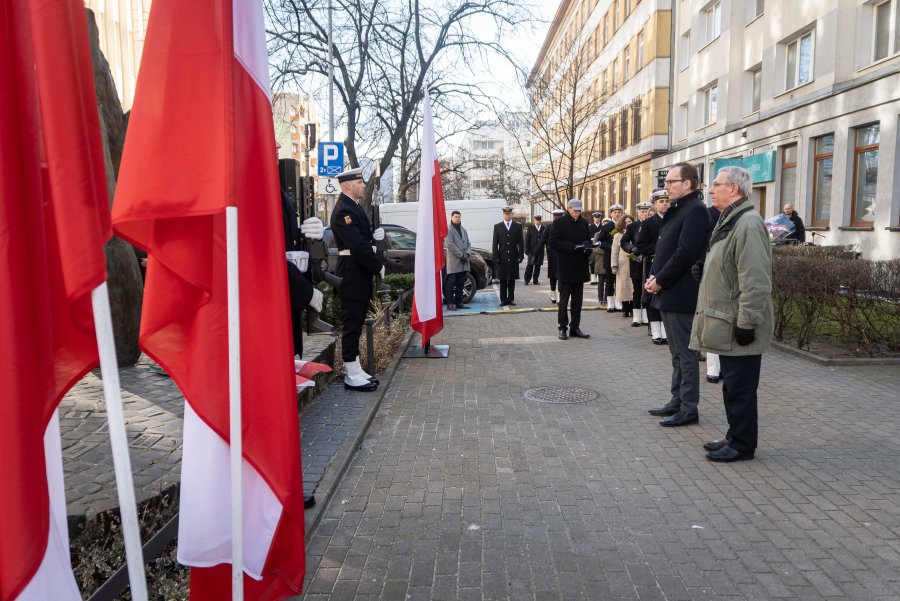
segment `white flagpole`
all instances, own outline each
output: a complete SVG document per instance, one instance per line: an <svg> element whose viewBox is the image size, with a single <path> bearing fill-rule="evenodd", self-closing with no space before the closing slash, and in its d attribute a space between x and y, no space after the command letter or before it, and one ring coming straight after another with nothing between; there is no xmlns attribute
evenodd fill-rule
<svg viewBox="0 0 900 601"><path fill-rule="evenodd" d="M147 601L146 581L132 474L123 412L117 360L114 342L107 283L103 283L91 292L95 327L113 459L126 554L126 558L132 599L136 601Z"/></svg>
<svg viewBox="0 0 900 601"><path fill-rule="evenodd" d="M226 218L227 279L229 376L229 396L230 426L229 430L231 469L232 572L232 601L243 601L242 516L242 435L240 353L240 325L238 251L238 234L237 207L230 206L225 208Z"/></svg>

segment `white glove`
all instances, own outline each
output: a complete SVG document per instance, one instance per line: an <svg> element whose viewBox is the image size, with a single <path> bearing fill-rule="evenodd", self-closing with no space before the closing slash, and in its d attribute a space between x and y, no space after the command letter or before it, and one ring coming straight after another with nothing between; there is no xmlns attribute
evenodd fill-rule
<svg viewBox="0 0 900 601"><path fill-rule="evenodd" d="M383 265L379 273L382 279L385 277L386 271L386 267L384 266Z"/></svg>
<svg viewBox="0 0 900 601"><path fill-rule="evenodd" d="M323 306L323 302L324 298L323 293L319 290L314 288L312 298L309 303L309 306L317 312L321 312Z"/></svg>
<svg viewBox="0 0 900 601"><path fill-rule="evenodd" d="M377 241L379 241L383 240L385 236L385 232L383 228L379 227L380 228L375 229L373 233L373 239Z"/></svg>
<svg viewBox="0 0 900 601"><path fill-rule="evenodd" d="M324 230L324 225L320 218L314 217L308 217L300 226L300 232L306 237L313 240L320 240L323 238Z"/></svg>

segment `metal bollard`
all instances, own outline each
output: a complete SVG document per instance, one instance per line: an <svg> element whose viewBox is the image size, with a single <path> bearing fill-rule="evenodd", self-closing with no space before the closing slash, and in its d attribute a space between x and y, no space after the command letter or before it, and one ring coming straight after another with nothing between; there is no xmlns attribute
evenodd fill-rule
<svg viewBox="0 0 900 601"><path fill-rule="evenodd" d="M382 303L383 313L384 311L385 322L388 327L390 326L392 317L392 303Z"/></svg>
<svg viewBox="0 0 900 601"><path fill-rule="evenodd" d="M375 375L374 339L374 327L375 319L370 317L365 320L367 356L367 370L370 375Z"/></svg>

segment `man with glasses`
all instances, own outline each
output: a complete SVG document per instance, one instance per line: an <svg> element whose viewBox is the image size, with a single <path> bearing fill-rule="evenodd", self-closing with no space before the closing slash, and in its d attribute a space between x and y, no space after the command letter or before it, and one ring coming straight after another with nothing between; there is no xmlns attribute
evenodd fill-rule
<svg viewBox="0 0 900 601"><path fill-rule="evenodd" d="M758 424L757 396L762 354L767 348L773 334L772 271L771 246L764 222L749 200L752 185L750 173L741 167L725 167L719 171L711 187L714 207L722 213L711 235L705 262L698 262L691 271L700 283L697 310L692 329L690 348L719 355L723 385L723 398L729 428L725 438L703 444L709 460L719 462L729 462L752 459L757 445Z"/></svg>
<svg viewBox="0 0 900 601"><path fill-rule="evenodd" d="M590 338L580 330L580 320L583 298L583 286L589 279L588 258L593 248L589 233L589 225L581 215L582 209L582 200L573 197L567 204L567 214L555 220L550 232L549 247L553 249L558 257L557 265L560 293L558 309L559 339L564 340L571 338Z"/></svg>
<svg viewBox="0 0 900 601"><path fill-rule="evenodd" d="M680 162L670 169L664 182L670 198L670 204L662 223L649 276L644 287L652 295L651 304L660 311L667 335L673 368L670 400L663 408L649 410L652 415L669 416L659 422L661 426L672 427L685 426L699 421L699 362L697 353L689 348L692 323L696 308L699 285L690 269L703 256L709 223L709 214L702 200L697 169L692 165Z"/></svg>

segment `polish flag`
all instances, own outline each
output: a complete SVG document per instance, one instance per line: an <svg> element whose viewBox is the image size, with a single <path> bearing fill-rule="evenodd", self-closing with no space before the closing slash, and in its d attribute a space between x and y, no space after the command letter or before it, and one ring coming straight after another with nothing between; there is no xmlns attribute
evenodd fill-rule
<svg viewBox="0 0 900 601"><path fill-rule="evenodd" d="M0 389L0 601L81 600L70 562L58 406L66 391L99 361L93 321L91 291L106 280L103 246L110 237L108 197L98 111L94 87L85 9L82 0L5 0L0 17L0 215Z"/></svg>
<svg viewBox="0 0 900 601"><path fill-rule="evenodd" d="M186 398L182 468L178 559L191 567L191 600L221 600L231 598L231 493L229 461L229 402L225 207L238 206L243 454L243 549L244 599L277 600L300 594L305 572L304 521L299 429L281 210L262 6L258 0L154 0L152 8L113 208L115 231L149 253L140 338L142 349L170 374Z"/></svg>
<svg viewBox="0 0 900 601"><path fill-rule="evenodd" d="M415 262L415 278L411 325L421 336L423 346L443 328L442 297L442 270L445 264L443 242L448 232L441 180L434 134L433 120L428 89L424 91L421 162Z"/></svg>

